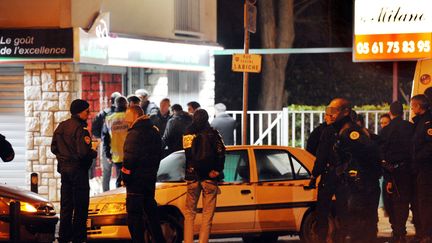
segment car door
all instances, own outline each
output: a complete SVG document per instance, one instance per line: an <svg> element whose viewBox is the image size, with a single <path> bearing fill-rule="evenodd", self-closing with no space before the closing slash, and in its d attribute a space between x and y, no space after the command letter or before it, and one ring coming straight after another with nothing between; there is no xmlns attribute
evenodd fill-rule
<svg viewBox="0 0 432 243"><path fill-rule="evenodd" d="M253 230L255 218L255 194L254 187L250 182L250 170L248 150L246 149L239 149L237 150L230 150L226 152L224 172L224 179L219 187L221 192L218 196L217 201L216 212L213 220L212 229L212 233L232 233L234 232L243 233L247 230Z"/></svg>
<svg viewBox="0 0 432 243"><path fill-rule="evenodd" d="M309 172L302 164L297 162L294 170L291 160L293 157L288 150L282 149L262 148L254 149L254 155L256 162L258 183L256 185L256 202L257 206L256 225L257 230L298 230L298 226L301 222L303 214L310 205L311 197L312 193L303 189L305 183L305 179L296 175L296 171L302 176L307 177Z"/></svg>

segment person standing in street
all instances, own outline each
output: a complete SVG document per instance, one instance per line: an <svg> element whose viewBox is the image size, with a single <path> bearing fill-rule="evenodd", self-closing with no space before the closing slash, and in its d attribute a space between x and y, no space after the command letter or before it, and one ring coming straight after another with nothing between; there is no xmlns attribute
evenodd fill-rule
<svg viewBox="0 0 432 243"><path fill-rule="evenodd" d="M199 243L204 243L208 242L213 218L216 206L216 200L219 189L218 184L224 168L225 156L225 147L221 137L217 130L212 129L208 121L209 115L203 108L195 111L192 123L183 136L183 147L185 150L186 159L185 178L187 182L187 187L185 211L184 230L184 243L193 243L193 234L194 222L197 211L197 204L201 193L203 197L202 202L203 205L201 226L199 236Z"/></svg>
<svg viewBox="0 0 432 243"><path fill-rule="evenodd" d="M58 161L57 171L61 174L61 197L60 204L61 204L60 217L59 242L86 242L87 238L86 223L88 214L89 196L89 181L88 172L93 160L97 156L97 152L92 147L92 141L91 136L88 130L86 121L89 115L89 103L80 99L76 99L71 103L70 110L72 117L69 119L60 123L54 133L51 148L52 153L55 154Z"/></svg>
<svg viewBox="0 0 432 243"><path fill-rule="evenodd" d="M115 99L122 95L118 92L113 92L110 98L111 106L99 112L97 116L93 119L92 124L92 135L97 139L102 141L102 132L106 117L114 113L115 109ZM112 171L112 163L108 162L105 154L103 151L103 147L102 145L100 160L101 165L102 163L102 188L104 192L109 190L109 185L111 177Z"/></svg>
<svg viewBox="0 0 432 243"><path fill-rule="evenodd" d="M121 174L120 172L122 165L124 153L123 152L123 148L126 137L130 124L127 122L126 117L127 101L125 97L121 96L115 99L115 104L116 108L114 113L106 117L102 135L104 143L104 152L106 156L109 163L113 163L117 170L117 175L116 186L117 188L121 186Z"/></svg>
<svg viewBox="0 0 432 243"><path fill-rule="evenodd" d="M128 226L133 242L139 243L144 242L144 233L145 231L143 218L144 212L148 219L148 224L152 237L156 243L163 243L165 242L160 225L157 204L154 198L155 192L156 177L162 155L161 140L158 129L153 124L148 115L144 115L142 109L138 106L129 108L135 119L132 126L129 130L124 145L124 159L122 169L122 177L127 190L126 205L128 220Z"/></svg>
<svg viewBox="0 0 432 243"><path fill-rule="evenodd" d="M236 123L236 121L231 116L226 113L226 107L223 103L219 103L214 106L215 110L215 117L211 123L211 126L217 130L221 135L223 139L225 145L234 145L234 130Z"/></svg>
<svg viewBox="0 0 432 243"><path fill-rule="evenodd" d="M432 174L432 115L429 110L430 106L430 102L425 95L416 95L411 98L411 110L415 115L413 119L414 123L413 148L413 156L412 165L414 180L414 199L413 214L418 215L415 220L420 222L415 222L416 226L416 237L423 243L428 243L432 242L432 181L430 178Z"/></svg>
<svg viewBox="0 0 432 243"><path fill-rule="evenodd" d="M167 149L164 151L164 155L168 155L172 153L183 149L182 142L182 138L183 134L188 126L192 123L192 117L188 113L184 112L182 106L178 104L174 104L171 108L174 115L168 120L166 128L164 133L162 137L162 148Z"/></svg>
<svg viewBox="0 0 432 243"><path fill-rule="evenodd" d="M412 187L411 170L410 170L412 155L412 149L413 125L409 122L402 119L403 112L403 108L401 103L397 101L390 104L390 123L381 130L381 143L380 145L381 157L384 169L383 197L387 200L386 210L389 216L389 220L392 227L392 243L402 243L406 242L406 223L409 213L409 206L411 199Z"/></svg>
<svg viewBox="0 0 432 243"><path fill-rule="evenodd" d="M139 89L135 91L135 95L139 97L141 101L140 105L144 112L144 114L145 114L150 116L158 113L159 109L155 103L149 100L150 94L147 90L143 89Z"/></svg>
<svg viewBox="0 0 432 243"><path fill-rule="evenodd" d="M329 115L325 114L324 115L324 122L322 123L312 131L307 141L306 151L310 152L312 155L316 156L317 149L319 144L320 138L324 130L330 123L329 119Z"/></svg>
<svg viewBox="0 0 432 243"><path fill-rule="evenodd" d="M155 126L157 126L162 137L163 135L168 121L171 117L170 112L170 108L171 104L170 103L170 99L166 98L163 98L160 103L160 107L159 111L155 114L151 115L150 118Z"/></svg>

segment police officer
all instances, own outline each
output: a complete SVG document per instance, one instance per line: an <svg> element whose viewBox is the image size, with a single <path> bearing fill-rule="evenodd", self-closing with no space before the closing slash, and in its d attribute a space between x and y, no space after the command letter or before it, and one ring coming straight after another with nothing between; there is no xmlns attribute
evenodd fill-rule
<svg viewBox="0 0 432 243"><path fill-rule="evenodd" d="M158 129L153 124L148 115L144 115L142 108L138 106L129 108L134 118L134 122L127 135L124 147L124 157L122 170L122 175L127 191L126 205L128 217L128 226L133 242L144 242L144 228L143 215L146 214L149 222L150 230L154 242L161 243L165 242L160 225L158 213L157 204L154 198L155 194L155 189L156 177L162 155L161 139Z"/></svg>
<svg viewBox="0 0 432 243"><path fill-rule="evenodd" d="M378 151L376 146L374 147L367 131L353 122L350 116L351 110L350 103L345 99L337 98L332 100L326 109L331 125L324 130L317 151L317 157L312 174L314 179L321 174L318 193L317 212L318 242L325 242L328 226L327 220L331 209L332 196L336 195L336 216L339 223L339 228L336 233L336 242L343 242L349 233L352 242L360 242L373 241L377 232L377 210L379 198L379 189L378 180L380 172L378 161Z"/></svg>
<svg viewBox="0 0 432 243"><path fill-rule="evenodd" d="M88 214L89 196L89 183L88 170L92 164L92 160L97 157L97 153L92 147L92 143L90 135L88 131L86 121L89 115L89 103L80 99L76 99L71 103L70 110L72 117L65 121L61 122L54 132L51 148L52 153L56 155L58 162L58 171L61 175L61 202L59 238L59 242L85 242L87 238L86 226L86 222Z"/></svg>
<svg viewBox="0 0 432 243"><path fill-rule="evenodd" d="M332 198L336 195L336 200L337 218L340 226L337 231L337 236L338 240L342 240L347 235L347 217L346 207L348 193L348 189L339 176L336 171L337 161L335 152L333 148L336 143L338 133L344 124L351 121L350 114L350 106L348 100L337 98L330 102L325 111L328 125L323 129L318 146L316 154L316 159L312 173L311 187L315 185L315 181L318 176L321 176L318 188L318 195L316 213L317 211L317 226L316 231L318 237L317 242L326 242L328 229L328 218L331 212L332 206Z"/></svg>
<svg viewBox="0 0 432 243"><path fill-rule="evenodd" d="M383 196L389 201L386 210L389 215L389 220L392 226L393 233L391 242L406 242L406 223L409 213L409 205L411 198L411 170L410 170L412 154L411 152L413 131L413 125L409 122L402 119L403 112L403 108L401 103L397 101L390 104L390 123L382 129L381 136L381 142L380 146L381 156L384 168L384 179Z"/></svg>
<svg viewBox="0 0 432 243"><path fill-rule="evenodd" d="M432 181L430 178L432 174L432 116L429 110L429 101L425 95L417 95L411 98L411 110L415 116L413 119L414 123L413 148L413 162L412 166L414 177L414 197L415 207L419 222L416 222L416 235L422 240L419 242L432 242Z"/></svg>
<svg viewBox="0 0 432 243"><path fill-rule="evenodd" d="M326 114L324 114L324 118L325 122L322 123L312 131L308 138L307 143L306 150L312 154L312 155L316 156L317 149L319 144L320 138L322 134L324 129L327 127L329 122L327 121L329 116Z"/></svg>

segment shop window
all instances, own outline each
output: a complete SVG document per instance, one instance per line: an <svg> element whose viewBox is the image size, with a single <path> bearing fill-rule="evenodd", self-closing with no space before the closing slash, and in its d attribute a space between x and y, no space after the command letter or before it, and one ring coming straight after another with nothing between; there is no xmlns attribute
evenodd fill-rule
<svg viewBox="0 0 432 243"><path fill-rule="evenodd" d="M196 37L200 37L200 0L175 0L175 35L183 36Z"/></svg>
<svg viewBox="0 0 432 243"><path fill-rule="evenodd" d="M191 101L199 101L199 72L177 71L168 71L168 96L171 100L171 104L178 104L182 105L184 110L186 109L186 104Z"/></svg>

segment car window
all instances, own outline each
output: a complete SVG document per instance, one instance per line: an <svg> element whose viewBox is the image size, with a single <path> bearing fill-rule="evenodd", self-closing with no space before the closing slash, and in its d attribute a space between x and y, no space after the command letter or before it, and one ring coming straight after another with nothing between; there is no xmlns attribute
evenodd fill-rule
<svg viewBox="0 0 432 243"><path fill-rule="evenodd" d="M160 182L177 182L182 181L184 180L185 168L185 156L184 151L179 151L171 154L165 158L161 161L157 175L157 181Z"/></svg>
<svg viewBox="0 0 432 243"><path fill-rule="evenodd" d="M250 177L249 174L249 162L247 152L247 150L236 150L234 151L227 151L225 157L224 173L224 177L223 182L249 182Z"/></svg>
<svg viewBox="0 0 432 243"><path fill-rule="evenodd" d="M293 156L291 156L291 158L293 166L295 177L297 179L308 179L310 178L310 174L308 170Z"/></svg>
<svg viewBox="0 0 432 243"><path fill-rule="evenodd" d="M290 180L294 179L289 155L287 151L279 150L255 150L255 155L257 164L258 176L259 181L269 181Z"/></svg>

